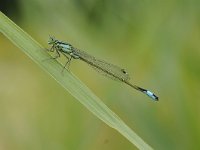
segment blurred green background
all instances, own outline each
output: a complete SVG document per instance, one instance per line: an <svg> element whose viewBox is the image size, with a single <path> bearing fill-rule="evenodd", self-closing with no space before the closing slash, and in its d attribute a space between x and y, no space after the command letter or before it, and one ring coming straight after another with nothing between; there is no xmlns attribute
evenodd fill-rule
<svg viewBox="0 0 200 150"><path fill-rule="evenodd" d="M44 46L48 48L47 42L49 35L53 35L57 38L70 43L76 47L84 50L91 54L127 69L131 77L131 82L153 91L160 97L160 101L156 103L152 101L147 97L124 84L110 80L100 75L83 62L79 61L72 61L70 69L76 75L98 96L102 99L104 103L120 116L136 133L155 149L200 149L200 75L200 1L196 0L187 1L171 0L166 1L130 0L75 0L71 1L63 0L25 0L13 1L1 1L1 10L34 38ZM98 119L85 108L30 59L0 33L0 149L5 150L52 150L56 149L79 150L133 150L137 148L116 131L112 129Z"/></svg>

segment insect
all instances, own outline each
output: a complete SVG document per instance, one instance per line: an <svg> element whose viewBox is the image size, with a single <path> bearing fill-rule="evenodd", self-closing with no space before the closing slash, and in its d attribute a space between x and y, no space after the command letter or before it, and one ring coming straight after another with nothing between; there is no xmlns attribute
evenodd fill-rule
<svg viewBox="0 0 200 150"><path fill-rule="evenodd" d="M139 91L143 93L154 100L154 101L158 101L160 99L154 93L146 89L140 87L129 82L130 77L129 76L125 69L121 68L117 66L104 61L96 58L95 57L90 55L83 51L72 46L71 44L64 42L58 40L53 37L50 37L48 43L49 45L53 45L52 46L49 50L49 51L54 52L54 50L57 54L58 55L52 58L55 59L56 59L60 57L60 53L61 54L66 57L68 61L65 64L63 69L65 69L67 65L70 65L71 60L74 59L79 59L85 62L91 66L96 70L102 74L115 80L121 81L122 82Z"/></svg>

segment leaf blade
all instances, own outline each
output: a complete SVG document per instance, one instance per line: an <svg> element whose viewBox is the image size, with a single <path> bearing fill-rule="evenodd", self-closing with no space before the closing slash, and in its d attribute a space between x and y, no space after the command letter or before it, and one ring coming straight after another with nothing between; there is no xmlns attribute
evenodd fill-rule
<svg viewBox="0 0 200 150"><path fill-rule="evenodd" d="M72 73L65 71L64 75L61 74L60 71L62 69L62 65L56 61L42 61L44 60L50 57L50 56L41 45L8 18L0 11L0 31L11 41L20 49L25 53L36 63L44 70L48 73L64 88L80 102L90 111L101 120L111 127L115 129L125 137L133 144L140 149L153 149L146 143L132 130L113 112L94 94L93 94L89 88L85 85L76 77Z"/></svg>

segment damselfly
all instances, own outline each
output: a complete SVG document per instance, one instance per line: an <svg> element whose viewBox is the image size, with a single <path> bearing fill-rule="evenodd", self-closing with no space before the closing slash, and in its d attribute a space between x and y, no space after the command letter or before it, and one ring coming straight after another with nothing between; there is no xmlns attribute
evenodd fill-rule
<svg viewBox="0 0 200 150"><path fill-rule="evenodd" d="M53 37L50 37L48 43L50 45L52 45L52 47L48 50L52 52L56 51L57 55L56 57L53 57L53 59L57 59L62 53L68 60L67 62L64 66L64 70L68 64L69 65L72 59L79 59L85 62L90 65L96 70L101 73L115 80L117 80L125 83L135 89L143 93L151 98L156 101L158 101L159 98L153 93L150 91L135 85L131 84L129 81L130 78L127 72L123 69L117 66L106 62L102 60L96 59L95 57L88 54L87 53L72 46L71 44L64 42L58 40Z"/></svg>

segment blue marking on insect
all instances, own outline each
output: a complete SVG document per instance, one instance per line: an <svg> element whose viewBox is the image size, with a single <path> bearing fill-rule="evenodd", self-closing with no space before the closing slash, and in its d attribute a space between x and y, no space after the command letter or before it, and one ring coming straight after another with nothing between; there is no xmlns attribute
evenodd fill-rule
<svg viewBox="0 0 200 150"><path fill-rule="evenodd" d="M150 91L147 90L143 92L147 93L145 94L148 96L157 101L158 101L159 98L153 93Z"/></svg>

